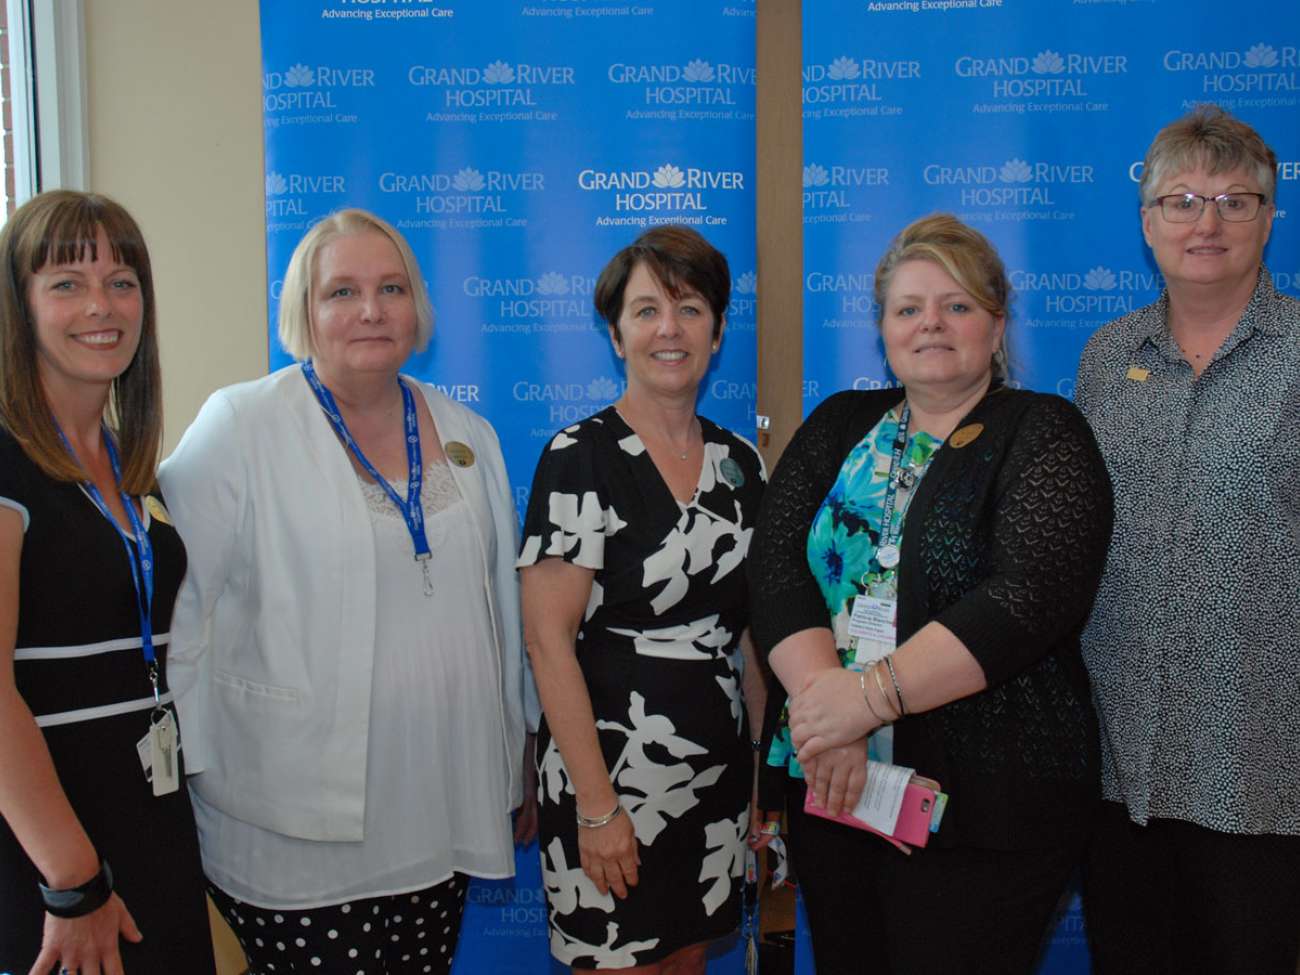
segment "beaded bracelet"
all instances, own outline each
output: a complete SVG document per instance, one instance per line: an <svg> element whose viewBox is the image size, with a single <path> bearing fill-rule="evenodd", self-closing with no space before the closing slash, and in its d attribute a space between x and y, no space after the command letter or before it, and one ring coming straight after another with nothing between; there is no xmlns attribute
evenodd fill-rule
<svg viewBox="0 0 1300 975"><path fill-rule="evenodd" d="M602 816L596 817L585 817L575 809L577 825L582 828L594 829L606 826L625 811L619 801L610 812Z"/></svg>

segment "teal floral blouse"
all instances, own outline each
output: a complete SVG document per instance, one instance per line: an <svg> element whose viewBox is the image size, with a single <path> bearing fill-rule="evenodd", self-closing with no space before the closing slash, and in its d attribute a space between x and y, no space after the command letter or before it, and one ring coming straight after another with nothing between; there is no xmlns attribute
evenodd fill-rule
<svg viewBox="0 0 1300 975"><path fill-rule="evenodd" d="M894 442L898 433L901 407L892 408L846 456L835 482L813 519L807 542L808 563L824 597L842 667L862 669L854 662L861 648L848 630L854 600L859 594L892 595L896 570L885 570L877 560L885 496ZM906 510L934 453L942 446L942 441L920 430L908 437L902 465L913 469L917 477L910 490L900 487L896 495L892 526L900 543ZM789 736L788 700L766 759L769 766L784 767L792 778L804 777ZM892 756L892 729L884 728L870 736L870 758L888 762ZM887 648L873 655L867 647L868 657L882 657Z"/></svg>

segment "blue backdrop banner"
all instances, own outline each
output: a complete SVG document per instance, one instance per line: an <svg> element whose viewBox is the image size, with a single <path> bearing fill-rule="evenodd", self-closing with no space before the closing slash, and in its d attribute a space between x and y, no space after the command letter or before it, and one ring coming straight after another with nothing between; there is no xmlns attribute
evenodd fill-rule
<svg viewBox="0 0 1300 975"><path fill-rule="evenodd" d="M376 212L406 234L420 262L437 315L433 342L406 367L487 417L499 433L521 513L539 452L556 430L598 411L620 395L625 379L603 328L590 305L596 276L609 257L645 229L665 222L690 224L728 255L734 289L723 348L705 382L699 412L747 436L753 428L755 387L754 106L754 0L662 0L642 5L592 0L299 0L262 0L261 13L271 367L287 363L273 328L282 280L293 247L312 222L339 207L360 206ZM533 848L519 856L519 878L471 889L458 972L547 972L545 907ZM737 972L741 956L733 949L712 962L710 971Z"/></svg>
<svg viewBox="0 0 1300 975"><path fill-rule="evenodd" d="M1244 0L1227 8L1214 0L818 0L804 3L803 67L805 290L805 412L839 388L870 388L889 382L875 325L871 274L888 241L909 222L935 210L953 213L989 236L1004 258L1016 291L1010 334L1014 380L1071 397L1078 355L1097 326L1154 300L1163 285L1141 236L1136 183L1147 146L1160 128L1202 102L1216 102L1257 128L1279 156L1278 214L1265 258L1280 289L1300 294L1300 244L1292 227L1300 169L1300 5Z"/></svg>
<svg viewBox="0 0 1300 975"><path fill-rule="evenodd" d="M804 413L836 390L892 385L876 326L872 287L873 270L890 239L910 221L936 211L950 212L990 236L1006 263L1015 292L1010 329L1013 383L1072 397L1079 352L1096 327L1155 300L1163 284L1141 236L1137 190L1142 157L1157 131L1201 102L1215 102L1257 128L1279 156L1277 217L1265 258L1279 288L1300 295L1300 241L1293 229L1300 165L1300 5L1242 0L1228 8L1212 0L805 0L803 41ZM1072 896L1063 909L1040 971L1054 975L1083 973L1089 969L1080 903Z"/></svg>

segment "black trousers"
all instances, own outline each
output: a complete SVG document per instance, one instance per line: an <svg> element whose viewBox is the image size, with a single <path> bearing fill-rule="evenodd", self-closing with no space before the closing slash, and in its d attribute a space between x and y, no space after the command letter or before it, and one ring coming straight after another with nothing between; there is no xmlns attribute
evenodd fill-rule
<svg viewBox="0 0 1300 975"><path fill-rule="evenodd" d="M344 975L447 975L456 949L469 878L460 873L445 882L413 893L353 900L347 903L305 910L277 910L258 907L239 901L211 883L208 890L219 912L238 938L249 963L249 975L285 975L289 973Z"/></svg>
<svg viewBox="0 0 1300 975"><path fill-rule="evenodd" d="M1132 823L1123 803L1105 802L1100 813L1084 871L1084 910L1095 973L1099 975L1175 975L1296 975L1300 952L1300 836L1225 834L1182 821L1153 819L1145 827Z"/></svg>
<svg viewBox="0 0 1300 975"><path fill-rule="evenodd" d="M1028 975L1035 970L1051 918L1084 851L1084 837L1073 838L1050 850L1008 851L926 848L906 856L875 835L803 813L803 786L792 786L787 802L790 853L808 915L817 975L935 975Z"/></svg>

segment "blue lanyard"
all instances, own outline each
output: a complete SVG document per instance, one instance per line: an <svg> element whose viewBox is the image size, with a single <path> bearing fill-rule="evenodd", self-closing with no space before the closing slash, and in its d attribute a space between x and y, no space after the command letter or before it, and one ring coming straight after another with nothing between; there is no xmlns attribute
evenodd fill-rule
<svg viewBox="0 0 1300 975"><path fill-rule="evenodd" d="M320 380L310 360L301 363L301 369L315 395L322 410L340 439L351 451L368 474L384 491L403 516L414 546L414 559L421 564L426 595L434 594L428 564L431 554L425 530L421 494L423 468L416 409L413 395L405 383L398 379L404 405L404 426L408 467L408 487L405 501L399 497L387 480L375 469L351 435L339 411L333 395Z"/></svg>
<svg viewBox="0 0 1300 975"><path fill-rule="evenodd" d="M103 442L110 462L117 488L131 528L131 535L123 531L110 511L103 496L95 484L88 479L82 482L82 487L104 517L114 528L125 545L136 595L136 604L140 622L142 651L145 659L156 705L160 706L159 673L153 639L151 614L154 589L154 562L151 542L131 498L121 487L121 469L118 450L105 428L102 432ZM85 469L68 439L55 420L56 428L65 447L76 462Z"/></svg>

